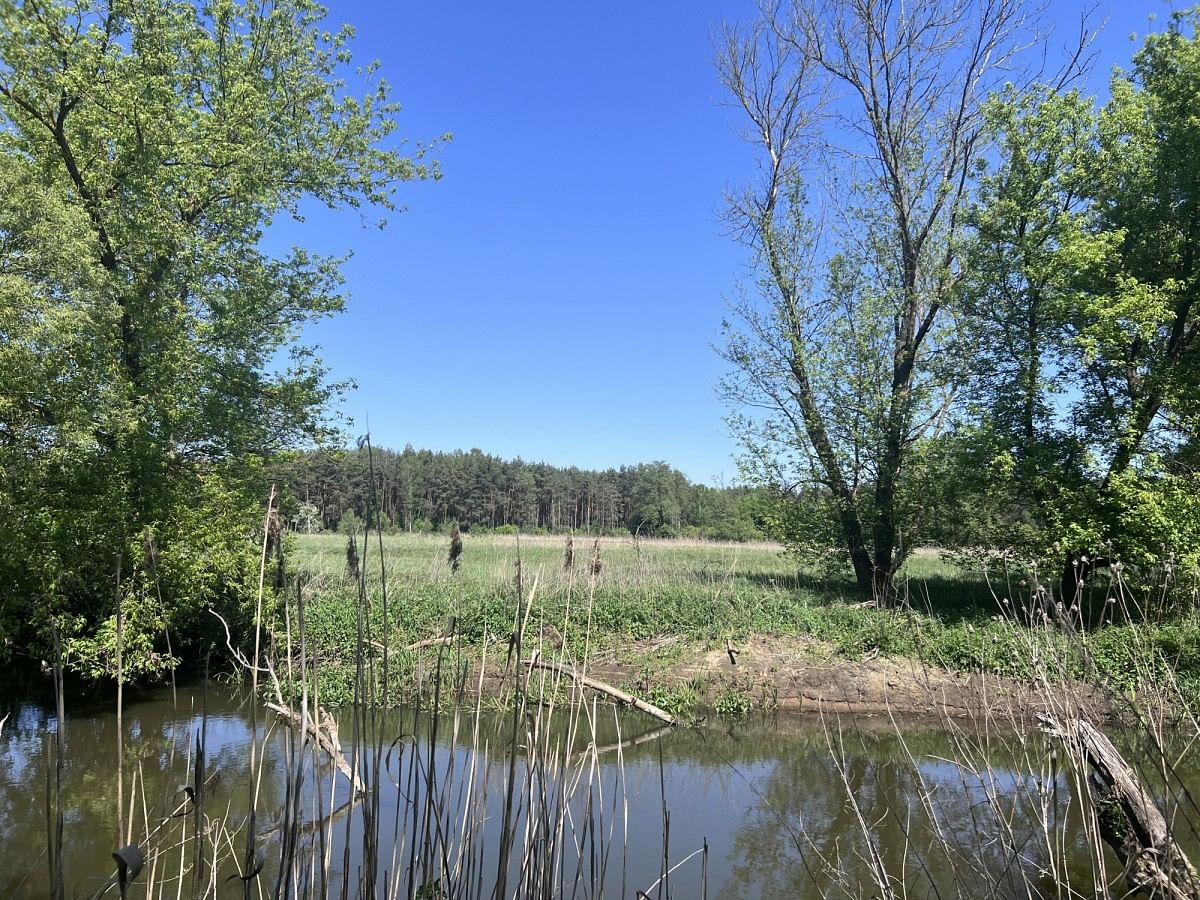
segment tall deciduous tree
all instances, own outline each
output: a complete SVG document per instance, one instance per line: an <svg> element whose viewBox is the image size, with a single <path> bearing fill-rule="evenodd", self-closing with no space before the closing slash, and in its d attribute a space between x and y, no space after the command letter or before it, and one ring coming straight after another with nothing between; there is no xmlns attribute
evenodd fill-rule
<svg viewBox="0 0 1200 900"><path fill-rule="evenodd" d="M1195 161L1200 152L1200 40L1197 36L1200 9L1174 15L1165 30L1148 36L1130 71L1113 75L1109 101L1098 110L1077 95L1046 88L1004 92L990 106L998 153L971 217L976 226L971 258L975 264L966 307L981 350L977 358L986 424L1019 464L1026 483L1046 488L1037 499L1043 527L1074 534L1075 548L1109 540L1126 555L1145 560L1167 553L1193 553L1200 536L1200 508L1195 504L1197 472L1187 453L1200 436L1200 411L1196 388L1200 374L1200 180ZM1066 495L1052 487L1066 483Z"/></svg>
<svg viewBox="0 0 1200 900"><path fill-rule="evenodd" d="M757 294L734 305L740 323L727 329L726 357L735 367L723 390L736 409L731 422L746 444L749 474L778 488L788 504L815 503L812 508L785 513L793 541L834 539L848 554L863 591L885 592L897 567L919 537L923 513L918 450L944 425L947 403L960 382L949 306L959 276L963 213L978 155L984 97L1013 73L1007 63L1030 36L1020 0L939 0L905 4L886 0L795 0L766 6L757 25L721 36L717 64L727 92L748 119L747 137L756 148L762 176L729 201L734 233L752 249L758 264Z"/></svg>
<svg viewBox="0 0 1200 900"><path fill-rule="evenodd" d="M372 66L360 72L370 89L358 97L341 80L349 62L350 29L326 33L323 8L308 0L131 3L120 0L4 1L0 3L0 183L7 197L0 218L0 364L20 377L6 381L0 401L0 452L8 481L0 493L5 535L0 577L20 579L22 590L7 612L47 605L78 625L94 626L111 616L118 570L131 608L150 610L136 622L151 630L180 623L180 616L237 589L242 580L254 459L319 434L326 426L327 402L337 390L313 352L295 344L303 324L341 309L338 262L297 249L278 257L262 249L263 231L277 215L298 214L305 201L369 210L393 208L397 183L437 175L420 146L407 155L393 137L398 109ZM141 536L147 526L159 534L159 565L146 565ZM25 571L28 555L48 561L42 572ZM169 584L150 589L151 568ZM157 588L164 587L166 610L158 607Z"/></svg>

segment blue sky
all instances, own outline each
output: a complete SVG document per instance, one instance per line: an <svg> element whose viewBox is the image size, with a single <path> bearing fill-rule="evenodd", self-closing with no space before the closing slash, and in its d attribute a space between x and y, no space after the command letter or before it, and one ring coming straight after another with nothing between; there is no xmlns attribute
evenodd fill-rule
<svg viewBox="0 0 1200 900"><path fill-rule="evenodd" d="M354 256L345 266L348 311L308 329L337 378L353 378L360 386L343 403L358 435L368 421L376 445L450 450L477 447L497 455L596 469L663 458L697 481L736 480L735 445L721 420L725 411L712 388L724 366L713 350L728 295L747 277L746 254L723 232L721 190L752 173L752 152L736 134L741 120L726 106L711 62L710 33L721 21L751 18L753 2L540 2L427 4L332 1L329 18L356 26L356 62L377 58L403 107L399 133L415 140L452 132L454 141L438 150L445 179L400 188L407 211L390 216L387 229L362 228L356 215L313 210L302 223L278 223L268 240ZM1145 33L1147 13L1171 8L1157 0L1129 4L1101 0L1099 14L1109 19L1092 88L1101 92L1111 65L1128 62L1131 31ZM1080 3L1051 0L1051 12L1068 29L1077 26Z"/></svg>

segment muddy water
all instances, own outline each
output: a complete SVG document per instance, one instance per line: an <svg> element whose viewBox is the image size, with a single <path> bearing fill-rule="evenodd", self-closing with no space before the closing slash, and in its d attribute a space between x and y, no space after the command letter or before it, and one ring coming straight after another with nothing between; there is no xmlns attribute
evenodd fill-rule
<svg viewBox="0 0 1200 900"><path fill-rule="evenodd" d="M1056 880L1089 891L1093 876L1066 778L1054 772L1049 745L1041 737L961 732L876 718L720 721L657 735L654 721L600 707L593 727L595 744L610 747L583 766L570 752L571 776L563 780L527 764L532 722L523 723L515 758L511 753L512 717L500 712L437 720L402 709L380 719L373 735L355 740L355 722L342 716L341 737L351 759L356 746L369 777L377 746L382 765L375 802L343 807L350 794L344 780L326 767L308 767L298 794L305 858L330 857L324 882L306 862L307 893L340 896L343 872L352 886L364 863L364 821L376 821L379 897L386 879L400 880L402 897L426 878L403 873L457 867L459 894L488 895L494 888L506 802L516 811L508 894L520 873L521 849L557 841L570 848L551 877L558 896L665 897L695 898L870 896L878 876L904 884L911 895L1054 896ZM0 897L46 897L49 891L47 810L61 791L66 896L92 897L114 871L110 853L128 839L117 832L120 819L137 842L153 831L158 852L129 893L139 898L152 875L157 896L172 897L192 895L193 845L185 845L195 814L180 786L193 781L190 759L202 737L208 790L201 818L236 835L204 856L225 855L213 877L217 896L243 896L236 872L245 852L253 735L258 734L262 774L254 822L264 866L251 895L272 896L278 870L282 811L289 803L290 731L255 710L245 693L213 682L131 694L125 707L125 775L118 786L116 705L109 696L68 698L62 780L56 788L53 704L27 690L0 696L0 716L8 715L0 736ZM565 782L564 816L545 815L542 832L521 818L531 784L549 784L551 796ZM586 722L572 735L562 716L539 724L548 746L578 752L591 740ZM473 824L468 847L456 836L466 809ZM303 827L341 807L328 830ZM513 801L506 800L510 770L514 775Z"/></svg>

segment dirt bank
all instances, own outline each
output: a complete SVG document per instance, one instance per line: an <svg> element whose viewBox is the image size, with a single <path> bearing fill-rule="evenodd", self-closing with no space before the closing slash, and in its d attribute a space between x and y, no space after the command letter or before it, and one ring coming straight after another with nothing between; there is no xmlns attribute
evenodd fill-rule
<svg viewBox="0 0 1200 900"><path fill-rule="evenodd" d="M1063 702L1081 705L1092 718L1109 718L1110 705L1100 692L1075 685L1068 693L992 675L957 673L909 659L875 658L852 660L835 654L829 646L802 637L758 635L728 647L716 647L680 638L661 638L634 643L618 651L599 652L589 667L590 675L643 696L681 691L696 695L707 706L731 696L745 696L751 708L799 712L882 713L924 717L989 717L1028 722L1039 712L1062 711Z"/></svg>

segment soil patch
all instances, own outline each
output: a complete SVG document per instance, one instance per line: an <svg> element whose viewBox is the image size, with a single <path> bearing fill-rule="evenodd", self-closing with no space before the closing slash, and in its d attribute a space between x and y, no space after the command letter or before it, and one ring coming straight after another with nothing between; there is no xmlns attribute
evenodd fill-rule
<svg viewBox="0 0 1200 900"><path fill-rule="evenodd" d="M1043 712L1062 712L1064 702L1095 719L1109 719L1111 705L1100 692L1083 685L1072 685L1066 697L1056 696L1044 687L994 675L960 673L924 664L920 660L877 657L854 660L838 655L827 645L799 636L757 635L728 647L715 647L679 638L660 638L633 643L619 651L598 653L588 669L591 676L640 694L687 687L709 705L722 695L734 692L746 695L752 707L800 712L885 713L922 717L989 717L1024 722Z"/></svg>

